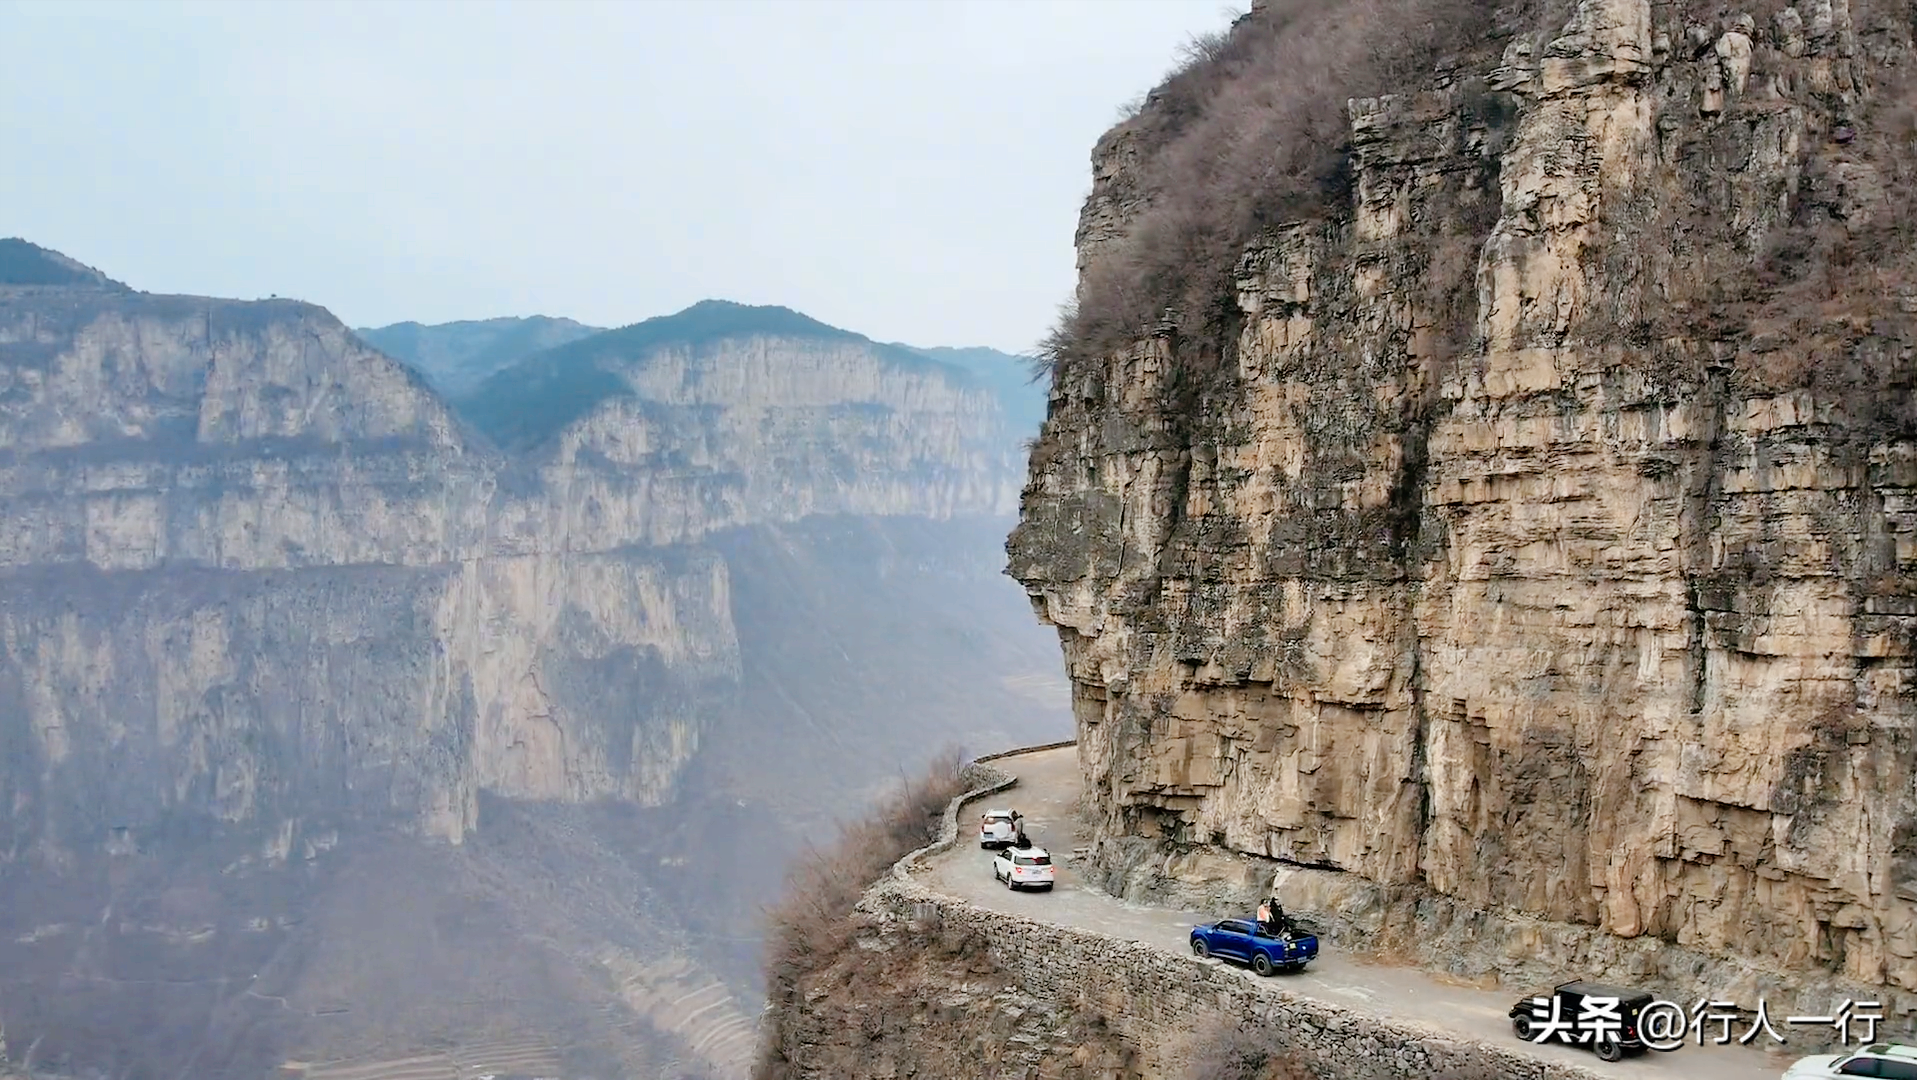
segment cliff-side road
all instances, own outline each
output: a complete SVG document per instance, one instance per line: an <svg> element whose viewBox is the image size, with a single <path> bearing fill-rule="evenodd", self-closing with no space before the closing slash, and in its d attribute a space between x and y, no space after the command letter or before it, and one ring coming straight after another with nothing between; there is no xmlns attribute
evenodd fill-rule
<svg viewBox="0 0 1917 1080"><path fill-rule="evenodd" d="M1086 843L1075 811L1082 779L1074 746L993 760L993 766L1018 777L1012 789L960 806L958 842L948 851L933 855L916 878L933 889L991 910L1120 937L1188 955L1188 934L1193 923L1242 912L1203 913L1126 903L1084 884L1067 858L1075 846ZM1487 991L1454 985L1423 971L1366 962L1326 948L1306 972L1262 979L1246 970L1243 977L1325 1002L1405 1023L1418 1024L1544 1058L1581 1065L1603 1075L1638 1078L1661 1077L1686 1080L1748 1080L1779 1075L1790 1061L1814 1049L1787 1047L1768 1053L1749 1047L1704 1045L1689 1045L1670 1053L1645 1053L1610 1065L1577 1048L1525 1044L1513 1035L1507 1016L1510 1005L1529 990ZM1031 838L1054 853L1059 882L1051 893L1010 892L993 878L989 854L980 849L969 826L982 803L1016 808L1027 817ZM1772 1021L1788 1040L1791 1033L1778 1017ZM1189 958L1192 964L1224 962ZM1733 1034L1743 1035L1743 1025L1733 1025ZM1581 973L1565 972L1567 981Z"/></svg>

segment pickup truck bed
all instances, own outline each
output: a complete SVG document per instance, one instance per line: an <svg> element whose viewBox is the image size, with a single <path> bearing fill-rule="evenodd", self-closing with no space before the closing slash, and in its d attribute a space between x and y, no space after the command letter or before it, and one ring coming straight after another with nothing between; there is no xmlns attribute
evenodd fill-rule
<svg viewBox="0 0 1917 1080"><path fill-rule="evenodd" d="M1301 971L1318 955L1319 945L1315 935L1299 932L1275 936L1259 928L1253 919L1228 919L1193 927L1190 937L1191 950L1199 957L1215 956L1247 963L1261 976L1287 971Z"/></svg>

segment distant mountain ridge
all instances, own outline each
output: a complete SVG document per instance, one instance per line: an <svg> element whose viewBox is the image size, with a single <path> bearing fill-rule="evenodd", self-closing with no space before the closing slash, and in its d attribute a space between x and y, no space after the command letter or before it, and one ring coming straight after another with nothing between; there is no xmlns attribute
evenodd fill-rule
<svg viewBox="0 0 1917 1080"><path fill-rule="evenodd" d="M782 306L707 299L676 312L613 329L600 329L570 319L544 316L494 318L429 325L411 321L355 331L367 343L420 372L471 423L505 446L523 448L541 443L605 400L630 393L626 380L614 370L671 347L700 349L728 339L773 338L868 348L882 363L907 370L935 373L957 386L988 389L996 396L1009 426L1019 435L1035 434L1045 415L1045 390L1030 381L1028 359L983 347L924 347L880 342Z"/></svg>
<svg viewBox="0 0 1917 1080"><path fill-rule="evenodd" d="M60 253L16 237L0 238L0 287L14 286L99 287L119 291L131 291L127 285L108 277L100 271Z"/></svg>
<svg viewBox="0 0 1917 1080"><path fill-rule="evenodd" d="M759 338L813 342L867 352L883 366L936 376L957 387L973 387L979 382L970 370L904 347L879 343L854 332L835 327L785 307L708 299L675 313L585 337L531 355L497 371L454 402L462 415L504 447L525 448L543 443L606 400L632 393L624 371L674 347L698 351L722 343Z"/></svg>
<svg viewBox="0 0 1917 1080"><path fill-rule="evenodd" d="M376 328L360 328L354 331L366 343L418 370L442 395L457 396L469 392L488 376L528 355L602 332L603 328L585 325L571 319L537 315L526 317L503 317L429 325L409 321Z"/></svg>
<svg viewBox="0 0 1917 1080"><path fill-rule="evenodd" d="M920 347L899 345L936 360L962 367L973 373L997 394L1010 424L1025 435L1036 435L1046 416L1048 392L1047 385L1032 376L1032 358L985 347Z"/></svg>

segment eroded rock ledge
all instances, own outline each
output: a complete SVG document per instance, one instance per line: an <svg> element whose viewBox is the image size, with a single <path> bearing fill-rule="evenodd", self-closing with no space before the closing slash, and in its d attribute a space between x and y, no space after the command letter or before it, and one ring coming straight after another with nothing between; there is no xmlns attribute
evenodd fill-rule
<svg viewBox="0 0 1917 1080"><path fill-rule="evenodd" d="M1885 186L1910 165L1908 143L1874 135L1873 97L1911 56L1908 13L1832 0L1715 14L1690 3L1583 0L1568 23L1511 39L1486 77L1350 104L1354 199L1341 214L1276 230L1245 252L1236 277L1241 327L1222 371L1195 374L1171 336L1059 372L1011 547L1012 569L1065 646L1096 825L1113 882L1206 876L1203 860L1252 860L1248 891L1285 866L1324 872L1300 897L1347 918L1355 936L1511 976L1561 969L1825 1005L1857 988L1917 1006L1917 769L1913 769L1913 633L1917 631L1917 466L1906 299L1888 291L1738 293L1809 226L1853 238L1894 221ZM1478 194L1496 201L1488 229L1471 239L1477 297L1469 347L1446 356L1420 280L1452 238L1443 226ZM1102 142L1081 257L1123 230L1131 146L1121 133ZM1488 154L1496 187L1476 193ZM1467 107L1489 93L1509 111Z"/></svg>

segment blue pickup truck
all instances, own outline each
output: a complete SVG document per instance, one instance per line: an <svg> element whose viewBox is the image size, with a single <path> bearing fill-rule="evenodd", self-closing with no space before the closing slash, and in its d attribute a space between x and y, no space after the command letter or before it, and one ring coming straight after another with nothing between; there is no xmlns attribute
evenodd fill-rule
<svg viewBox="0 0 1917 1080"><path fill-rule="evenodd" d="M1195 926L1190 935L1190 947L1194 955L1202 958L1216 956L1247 962L1259 976L1268 976L1280 971L1302 971L1318 954L1318 942L1315 935L1289 930L1277 936L1262 928L1252 919L1229 919Z"/></svg>

